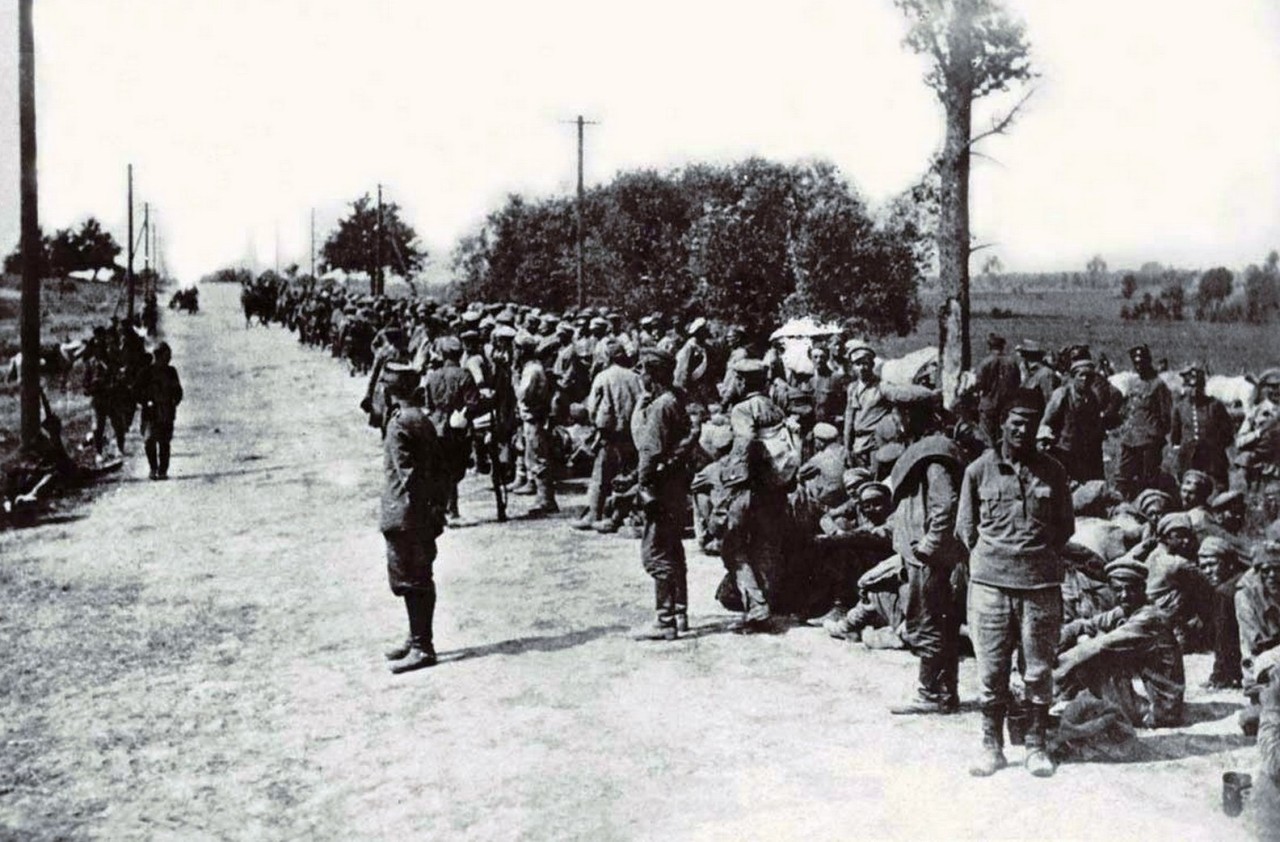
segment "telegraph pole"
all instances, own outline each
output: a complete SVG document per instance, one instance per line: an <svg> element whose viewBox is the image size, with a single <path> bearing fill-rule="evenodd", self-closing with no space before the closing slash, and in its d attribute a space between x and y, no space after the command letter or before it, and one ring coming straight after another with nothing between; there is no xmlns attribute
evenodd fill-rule
<svg viewBox="0 0 1280 842"><path fill-rule="evenodd" d="M315 212L313 207L310 212L310 271L313 287L316 281L316 264L315 241Z"/></svg>
<svg viewBox="0 0 1280 842"><path fill-rule="evenodd" d="M128 244L126 273L127 289L127 319L131 324L134 314L135 279L133 270L135 247L134 241L133 206L133 167L130 163L127 168L128 176L127 200L128 204L128 227L127 236Z"/></svg>
<svg viewBox="0 0 1280 842"><path fill-rule="evenodd" d="M144 272L149 274L151 266L151 236L149 206L149 202L144 202L143 239L144 267Z"/></svg>
<svg viewBox="0 0 1280 842"><path fill-rule="evenodd" d="M371 292L375 295L382 295L384 291L382 264L383 216L382 184L378 183L377 188L377 221L375 243L375 271L374 276L371 280Z"/></svg>
<svg viewBox="0 0 1280 842"><path fill-rule="evenodd" d="M597 125L598 121L588 121L580 114L574 122L577 128L577 190L575 211L576 233L576 258L577 308L583 307L584 291L583 247L584 237L584 220L583 216L584 200L584 126L589 125Z"/></svg>
<svg viewBox="0 0 1280 842"><path fill-rule="evenodd" d="M21 196L20 201L22 270L20 345L22 356L20 379L20 438L23 446L32 446L39 437L41 408L39 371L40 359L40 280L43 246L39 232L36 152L34 40L32 18L32 0L19 0L19 93Z"/></svg>

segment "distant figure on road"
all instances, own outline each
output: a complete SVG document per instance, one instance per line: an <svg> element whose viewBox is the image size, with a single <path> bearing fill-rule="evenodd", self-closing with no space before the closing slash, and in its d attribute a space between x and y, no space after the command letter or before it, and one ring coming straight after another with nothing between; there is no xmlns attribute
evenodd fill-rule
<svg viewBox="0 0 1280 842"><path fill-rule="evenodd" d="M403 644L386 652L393 674L433 666L437 661L433 640L433 618L437 595L433 574L437 536L443 531L449 490L448 469L439 434L423 408L423 394L416 371L410 365L388 362L383 375L389 401L389 418L383 444L385 481L380 510L380 527L385 539L389 582L393 594L404 599L409 622L409 635Z"/></svg>
<svg viewBox="0 0 1280 842"><path fill-rule="evenodd" d="M154 351L154 361L144 371L139 383L139 400L142 406L143 426L146 432L145 450L150 468L150 480L162 480L167 478L170 459L170 448L177 408L183 397L183 391L176 368L170 364L172 353L167 343L161 341Z"/></svg>

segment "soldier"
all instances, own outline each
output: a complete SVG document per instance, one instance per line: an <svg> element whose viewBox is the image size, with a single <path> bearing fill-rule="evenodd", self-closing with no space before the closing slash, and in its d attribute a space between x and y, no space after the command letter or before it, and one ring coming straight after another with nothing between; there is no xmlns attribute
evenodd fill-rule
<svg viewBox="0 0 1280 842"><path fill-rule="evenodd" d="M732 490L728 500L728 515L721 544L722 559L733 578L743 612L742 618L731 629L742 634L769 631L772 612L770 600L780 583L783 570L783 546L786 511L786 486L793 478L778 475L763 442L764 437L775 435L781 430L785 415L766 395L767 365L761 360L743 359L734 364L735 381L725 399L731 404L730 425L733 435L730 463L721 473L722 479Z"/></svg>
<svg viewBox="0 0 1280 842"><path fill-rule="evenodd" d="M535 506L528 511L527 517L540 517L560 511L555 496L555 483L551 437L549 428L552 388L547 369L559 347L557 340L551 336L539 341L531 337L525 340L526 347L532 347L533 355L524 363L516 391L519 415L522 425L528 483L525 487L514 489L512 493L538 496Z"/></svg>
<svg viewBox="0 0 1280 842"><path fill-rule="evenodd" d="M844 440L850 466L873 467L875 450L880 446L876 433L877 426L891 413L892 407L882 396L880 379L875 370L876 353L870 346L859 340L851 340L846 346L848 360L852 376L848 387L844 423Z"/></svg>
<svg viewBox="0 0 1280 842"><path fill-rule="evenodd" d="M674 387L693 399L701 399L705 396L703 387L708 370L710 360L707 342L710 332L706 319L698 316L689 324L687 333L688 338L675 356Z"/></svg>
<svg viewBox="0 0 1280 842"><path fill-rule="evenodd" d="M1096 373L1096 366L1090 358L1082 357L1071 362L1071 379L1055 390L1045 410L1038 438L1047 443L1051 453L1069 471L1071 480L1082 483L1092 480L1105 478L1103 466L1102 446L1105 435L1102 407L1090 384Z"/></svg>
<svg viewBox="0 0 1280 842"><path fill-rule="evenodd" d="M1202 471L1211 477L1221 490L1229 487L1229 462L1227 454L1235 433L1235 425L1224 403L1205 394L1206 372L1201 364L1193 364L1180 371L1183 382L1181 393L1173 405L1170 429L1170 442L1177 452L1177 466L1180 474L1192 468Z"/></svg>
<svg viewBox="0 0 1280 842"><path fill-rule="evenodd" d="M1238 464L1245 470L1245 476L1250 488L1257 488L1267 481L1280 476L1280 369L1269 369L1262 374L1257 385L1258 399L1254 406L1248 409L1235 438Z"/></svg>
<svg viewBox="0 0 1280 842"><path fill-rule="evenodd" d="M1241 723L1247 734L1256 727L1258 712L1257 702L1259 694L1266 685L1280 680L1280 670L1275 669L1280 662L1280 542L1266 541L1256 550L1252 569L1242 577L1235 599L1236 613L1240 634L1239 639L1245 696L1252 702L1252 708L1241 713Z"/></svg>
<svg viewBox="0 0 1280 842"><path fill-rule="evenodd" d="M684 516L690 481L688 463L690 440L689 418L672 384L675 360L665 351L650 349L641 355L641 375L644 391L631 416L631 433L638 456L637 495L646 518L641 543L641 559L646 572L654 579L656 616L652 624L636 630L633 636L640 640L674 640L680 631L688 629L686 560L682 540Z"/></svg>
<svg viewBox="0 0 1280 842"><path fill-rule="evenodd" d="M937 713L947 714L957 712L959 704L957 680L961 621L952 584L953 569L964 560L964 551L955 535L957 494L963 466L962 457L955 443L937 431L936 413L940 408L940 395L920 386L883 386L883 399L891 402L908 446L894 464L889 484L893 491L894 513L893 548L906 562L909 587L906 642L920 661L915 699L890 711L896 714Z"/></svg>
<svg viewBox="0 0 1280 842"><path fill-rule="evenodd" d="M1040 392L1022 389L1012 398L1003 423L1001 448L986 451L964 471L955 531L970 552L968 623L978 665L983 726L982 754L969 770L973 776L989 776L1005 766L1002 726L1011 701L1009 678L1012 655L1019 647L1026 662L1023 672L1026 699L1030 706L1030 728L1026 736L1026 767L1034 776L1051 776L1055 770L1045 742L1052 696L1052 671L1062 626L1062 551L1075 528L1067 475L1061 464L1036 450L1035 434L1043 406Z"/></svg>
<svg viewBox="0 0 1280 842"><path fill-rule="evenodd" d="M615 477L634 470L636 457L630 426L633 412L644 390L641 376L625 366L626 356L624 349L613 340L606 340L609 365L595 377L591 385L586 407L588 414L598 433L598 438L585 512L572 526L578 529L590 529L603 520L603 507Z"/></svg>
<svg viewBox="0 0 1280 842"><path fill-rule="evenodd" d="M1001 421L1008 401L1019 386L1022 377L1017 362L1005 355L1006 339L992 332L987 341L989 353L979 364L975 372L976 389L979 400L979 423L988 447L998 447Z"/></svg>
<svg viewBox="0 0 1280 842"><path fill-rule="evenodd" d="M144 445L150 469L150 480L167 480L170 457L170 447L177 407L183 398L183 391L176 368L170 364L172 350L165 341L155 347L153 363L145 369L139 383L139 399L142 405L146 439Z"/></svg>
<svg viewBox="0 0 1280 842"><path fill-rule="evenodd" d="M1179 725L1182 718L1185 682L1182 652L1166 614L1146 603L1145 582L1147 572L1143 564L1118 559L1105 566L1110 586L1117 596L1117 606L1092 618L1075 620L1063 627L1060 637L1058 663L1053 675L1061 695L1069 699L1086 688L1096 697L1116 705L1134 727L1159 728ZM1134 678L1141 680L1146 692L1146 701L1133 693Z"/></svg>
<svg viewBox="0 0 1280 842"><path fill-rule="evenodd" d="M1026 372L1022 384L1022 388L1033 388L1041 391L1047 404L1054 391L1061 384L1061 380L1054 368L1045 362L1045 351L1036 341L1028 340L1018 346L1017 351L1022 359Z"/></svg>
<svg viewBox="0 0 1280 842"><path fill-rule="evenodd" d="M435 428L421 407L423 394L417 383L417 373L409 366L394 362L387 364L388 392L391 400L384 450L385 484L381 500L380 528L386 542L389 583L393 594L404 599L409 622L409 635L403 644L386 652L393 673L401 673L437 664L433 635L433 618L437 595L432 568L437 554L436 539L443 529L448 495L448 470Z"/></svg>
<svg viewBox="0 0 1280 842"><path fill-rule="evenodd" d="M1117 490L1127 499L1132 499L1136 493L1146 488L1155 487L1160 483L1162 453L1169 430L1173 404L1172 395L1153 365L1149 348L1143 343L1128 349L1139 379L1131 386L1125 405L1125 416L1121 431L1118 465L1115 482Z"/></svg>
<svg viewBox="0 0 1280 842"><path fill-rule="evenodd" d="M813 398L815 423L825 422L839 428L843 423L847 398L848 378L838 367L832 367L830 360L830 351L821 345L815 344L810 349L809 355L815 369L810 382Z"/></svg>
<svg viewBox="0 0 1280 842"><path fill-rule="evenodd" d="M479 400L478 386L472 374L461 366L463 344L456 336L444 336L436 343L442 360L440 367L430 370L423 379L424 409L435 428L443 454L449 488L447 515L451 520L459 518L457 485L465 477L470 449L469 429L471 417Z"/></svg>

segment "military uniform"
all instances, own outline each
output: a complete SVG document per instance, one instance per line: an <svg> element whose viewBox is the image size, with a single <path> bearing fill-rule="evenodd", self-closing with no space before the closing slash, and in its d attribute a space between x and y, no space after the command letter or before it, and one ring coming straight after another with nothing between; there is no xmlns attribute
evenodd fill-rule
<svg viewBox="0 0 1280 842"><path fill-rule="evenodd" d="M588 493L586 512L576 526L590 526L602 519L604 505L615 477L630 472L635 467L636 453L631 427L633 413L643 393L640 375L614 362L596 376L591 385L586 407L589 416L599 436Z"/></svg>

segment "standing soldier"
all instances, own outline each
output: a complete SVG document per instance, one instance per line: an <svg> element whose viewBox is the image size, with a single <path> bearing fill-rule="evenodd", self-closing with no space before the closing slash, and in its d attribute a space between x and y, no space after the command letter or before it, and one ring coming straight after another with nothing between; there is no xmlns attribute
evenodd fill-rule
<svg viewBox="0 0 1280 842"><path fill-rule="evenodd" d="M688 338L675 356L674 387L693 400L700 400L705 397L703 388L709 365L709 352L707 342L710 332L705 318L697 317L688 325Z"/></svg>
<svg viewBox="0 0 1280 842"><path fill-rule="evenodd" d="M964 559L964 550L955 536L956 503L963 464L959 448L937 429L937 413L940 408L940 395L920 386L884 386L884 398L891 402L908 446L894 464L889 484L893 491L893 549L903 558L908 575L905 641L920 661L915 699L890 711L895 714L954 713L959 709L958 686L959 637L961 623L952 582L954 570Z"/></svg>
<svg viewBox="0 0 1280 842"><path fill-rule="evenodd" d="M654 579L656 616L654 623L636 630L633 636L641 640L672 640L688 628L686 560L682 540L684 517L690 482L688 467L689 419L681 400L671 386L675 361L667 352L653 348L641 354L641 371L644 393L631 416L631 432L638 457L637 496L646 518L641 545L641 559L646 572Z"/></svg>
<svg viewBox="0 0 1280 842"><path fill-rule="evenodd" d="M524 343L526 347L532 346L532 354L524 364L516 390L519 416L522 424L527 485L512 491L517 494L537 495L537 503L527 512L530 517L545 516L559 511L555 496L552 445L548 426L552 397L552 387L547 372L547 367L559 347L555 337L544 338L541 342L529 336Z"/></svg>
<svg viewBox="0 0 1280 842"><path fill-rule="evenodd" d="M167 343L161 341L154 351L154 362L146 368L140 380L139 399L142 404L145 433L145 450L150 468L150 480L167 479L170 457L170 447L177 407L183 398L183 391L177 371L170 363L171 350Z"/></svg>
<svg viewBox="0 0 1280 842"><path fill-rule="evenodd" d="M437 659L433 639L433 618L437 595L432 569L437 553L436 538L443 529L448 492L447 470L436 429L421 407L422 393L417 386L418 376L410 366L393 362L386 365L390 407L384 446L385 484L381 500L380 528L386 542L389 583L393 594L404 599L409 622L409 635L403 644L386 652L393 674L436 665Z"/></svg>
<svg viewBox="0 0 1280 842"><path fill-rule="evenodd" d="M625 350L613 340L604 340L608 343L610 364L592 382L586 405L587 412L597 432L596 450L585 510L581 518L571 525L578 529L590 529L603 520L604 505L612 487L614 478L633 469L636 457L631 427L632 415L645 389L641 376L624 365L627 360Z"/></svg>
<svg viewBox="0 0 1280 842"><path fill-rule="evenodd" d="M985 452L964 472L955 531L970 552L970 579L967 617L979 669L979 697L983 718L983 749L970 774L988 777L1007 764L1002 750L1004 719L1011 702L1009 682L1012 656L1020 649L1025 661L1023 675L1031 725L1026 737L1026 767L1034 776L1051 776L1055 769L1046 744L1049 708L1053 700L1053 669L1062 626L1062 550L1075 529L1072 500L1064 468L1036 449L1035 436L1043 405L1039 391L1023 390L1013 397L1004 420L1002 447Z"/></svg>
<svg viewBox="0 0 1280 842"><path fill-rule="evenodd" d="M999 447L1000 424L1005 406L1019 386L1022 377L1017 362L1005 354L1006 341L1004 337L991 333L987 341L989 353L980 363L975 372L976 388L979 399L979 421L982 433L989 447Z"/></svg>
<svg viewBox="0 0 1280 842"><path fill-rule="evenodd" d="M1091 385L1091 381L1096 375L1096 366L1090 358L1082 357L1071 362L1071 379L1055 390L1046 407L1038 438L1049 443L1052 454L1068 469L1071 479L1080 483L1104 478L1102 447L1105 431L1102 407Z"/></svg>
<svg viewBox="0 0 1280 842"><path fill-rule="evenodd" d="M890 413L892 408L882 395L880 378L875 371L876 353L870 346L859 340L851 340L847 345L847 354L852 378L848 388L844 420L844 439L850 467L873 467L874 454L879 445L876 432L877 427Z"/></svg>
<svg viewBox="0 0 1280 842"><path fill-rule="evenodd" d="M1261 487L1268 480L1280 476L1280 369L1270 369L1262 373L1257 385L1257 402L1248 410L1236 435L1235 443L1238 464L1244 469L1247 483L1252 490Z"/></svg>
<svg viewBox="0 0 1280 842"><path fill-rule="evenodd" d="M809 354L814 366L814 371L811 381L815 419L815 423L827 423L839 428L843 422L846 407L848 382L845 374L837 367L831 366L829 349L821 345L815 343L811 348Z"/></svg>
<svg viewBox="0 0 1280 842"><path fill-rule="evenodd" d="M1060 384L1060 378L1055 370L1045 362L1045 352L1037 342L1028 340L1019 345L1017 350L1023 361L1026 371L1022 384L1022 388L1032 388L1041 392L1047 405L1054 391Z"/></svg>
<svg viewBox="0 0 1280 842"><path fill-rule="evenodd" d="M472 374L460 364L463 351L463 344L456 336L443 336L437 344L442 360L441 366L429 371L423 380L424 408L435 428L443 453L449 490L447 512L449 518L456 519L460 516L456 488L465 475L470 448L468 431L471 415L478 401L478 388Z"/></svg>
<svg viewBox="0 0 1280 842"><path fill-rule="evenodd" d="M1139 379L1132 386L1127 397L1125 418L1122 426L1115 488L1127 499L1132 499L1139 491L1159 485L1163 449L1169 432L1172 409L1172 395L1152 364L1150 351L1147 345L1143 344L1128 349Z"/></svg>
<svg viewBox="0 0 1280 842"><path fill-rule="evenodd" d="M1178 474L1182 475L1193 468L1209 475L1221 491L1229 488L1229 462L1226 451L1231 445L1236 430L1225 404L1205 393L1205 369L1200 364L1192 364L1181 371L1183 384L1180 396L1174 404L1170 429L1170 443L1177 451Z"/></svg>

